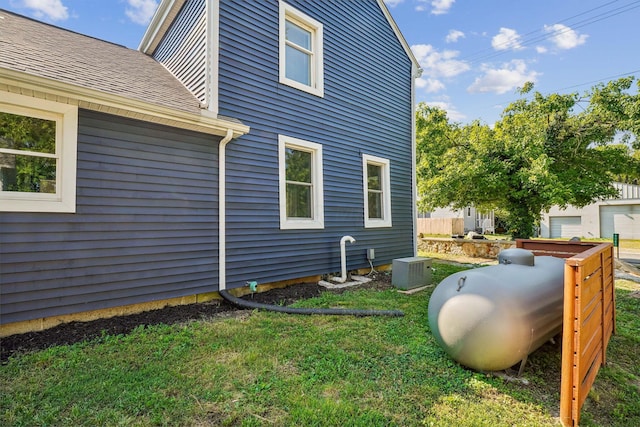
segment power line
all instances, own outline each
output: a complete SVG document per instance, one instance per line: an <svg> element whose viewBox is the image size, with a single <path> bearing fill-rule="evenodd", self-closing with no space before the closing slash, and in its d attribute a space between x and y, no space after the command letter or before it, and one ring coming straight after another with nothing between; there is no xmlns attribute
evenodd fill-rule
<svg viewBox="0 0 640 427"><path fill-rule="evenodd" d="M634 0L629 3L611 8L607 8L622 0L613 0L561 20L551 25L551 27L559 24L567 27L557 30L543 33L544 29L533 30L521 36L522 41L518 45L524 48L531 45L575 30L613 17L630 11L635 9L640 8L640 0ZM513 52L510 48L496 51L496 47L492 46L455 59L455 63L465 63L467 65L489 60L502 55ZM587 18L575 21L578 18L599 10L607 9ZM497 45L498 46L508 46L512 41L508 40ZM451 64L443 67L445 72L448 68L452 69L458 65Z"/></svg>
<svg viewBox="0 0 640 427"><path fill-rule="evenodd" d="M561 35L579 28L582 28L633 10L640 7L640 0L634 0L621 5L615 3L619 3L623 0L613 0L563 19L548 27L554 27L554 25L561 24L567 28L561 28L557 30L545 32L544 27L540 29L531 31L521 36L521 40L520 46L528 46ZM494 51L493 48L486 48L462 57L456 60L468 63L475 63L511 52L511 50ZM552 91L548 91L548 93L561 92L586 85L590 85L640 73L640 69L635 70L606 77L600 79L572 85ZM509 45L510 41L506 41L499 45ZM485 108L498 106L495 103ZM512 100L506 103L510 103L515 102Z"/></svg>
<svg viewBox="0 0 640 427"><path fill-rule="evenodd" d="M531 45L575 30L613 17L640 7L640 0L636 0L632 2L603 12L591 17L572 23L569 22L575 18L582 16L593 11L620 1L614 0L584 12L577 14L551 25L552 26L560 24L567 28L537 35L528 39L525 39L518 45L523 47ZM493 58L508 53L508 49L493 51L492 48L487 48L482 50L460 58L460 61L466 60L470 62L474 63ZM513 41L506 41L497 45L498 47L503 46L509 46ZM527 36L542 32L544 30L535 30L523 35ZM483 54L487 51L491 51L489 54ZM492 47L496 50L496 45Z"/></svg>
<svg viewBox="0 0 640 427"><path fill-rule="evenodd" d="M589 85L606 81L609 81L613 79L631 76L637 73L640 73L640 69L632 71L611 76L605 77L600 79L587 82L566 87L555 90L552 92L558 92L582 86Z"/></svg>
<svg viewBox="0 0 640 427"><path fill-rule="evenodd" d="M636 73L640 73L640 69L631 71L598 79L558 89L549 91L546 93L556 93L561 92L565 90L587 85L591 85L607 81L611 81L613 79L636 75ZM511 100L506 102L506 104L511 104L516 100ZM494 104L487 107L495 107L504 103L499 104ZM529 94L523 98L530 98L533 94Z"/></svg>
<svg viewBox="0 0 640 427"><path fill-rule="evenodd" d="M571 20L578 17L613 4L618 2L621 0L613 0L575 15L569 17L559 21L555 24L563 23L567 23ZM479 53L486 51L493 51L496 47L488 47L468 56L473 56ZM537 29L524 34L523 37L525 37L541 32L541 30ZM510 42L506 41L497 45L499 46L508 46Z"/></svg>

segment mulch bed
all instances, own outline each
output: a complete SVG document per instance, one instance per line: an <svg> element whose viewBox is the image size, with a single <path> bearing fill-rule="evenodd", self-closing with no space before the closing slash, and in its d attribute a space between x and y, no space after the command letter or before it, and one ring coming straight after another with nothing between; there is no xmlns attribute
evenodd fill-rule
<svg viewBox="0 0 640 427"><path fill-rule="evenodd" d="M85 322L73 322L62 324L47 330L9 336L0 339L0 362L5 363L13 354L35 351L59 345L67 345L97 338L104 335L123 335L129 333L140 325L175 324L198 320L202 320L231 315L236 312L245 311L223 300L216 300L208 302L176 306L129 315L108 318ZM370 282L353 287L329 290L314 283L304 283L245 296L244 298L266 304L289 305L297 301L318 296L323 292L341 293L347 290L360 289L364 288L382 290L391 288L391 275L386 273L376 273Z"/></svg>

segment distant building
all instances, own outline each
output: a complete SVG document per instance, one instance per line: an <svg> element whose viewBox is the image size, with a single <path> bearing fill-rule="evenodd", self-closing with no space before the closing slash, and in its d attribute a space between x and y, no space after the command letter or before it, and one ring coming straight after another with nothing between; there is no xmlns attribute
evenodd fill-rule
<svg viewBox="0 0 640 427"><path fill-rule="evenodd" d="M556 206L552 207L548 213L542 215L541 226L541 237L554 238L569 238L573 237L596 238L611 238L615 232L623 239L640 239L640 185L616 183L615 187L619 190L619 197L615 199L609 199L597 202L581 208L569 207L563 210Z"/></svg>
<svg viewBox="0 0 640 427"><path fill-rule="evenodd" d="M427 213L422 213L418 216L421 218L462 218L464 221L464 232L465 234L471 231L475 231L484 234L495 234L495 216L493 211L488 212L482 212L471 206L462 209L457 210L449 208L438 208L431 212Z"/></svg>

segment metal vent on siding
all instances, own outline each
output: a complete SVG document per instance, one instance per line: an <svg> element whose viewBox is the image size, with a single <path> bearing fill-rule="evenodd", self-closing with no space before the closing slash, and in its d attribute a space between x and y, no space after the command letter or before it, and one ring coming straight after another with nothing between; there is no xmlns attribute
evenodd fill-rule
<svg viewBox="0 0 640 427"><path fill-rule="evenodd" d="M392 284L397 287L403 289L408 289L428 285L431 281L431 266L432 260L428 258L418 257L409 257L407 258L394 259L392 265Z"/></svg>
<svg viewBox="0 0 640 427"><path fill-rule="evenodd" d="M204 0L189 0L183 7L153 55L155 59L161 63L193 93L195 97L203 103L207 103L207 89L206 85L207 77L206 32L206 9Z"/></svg>

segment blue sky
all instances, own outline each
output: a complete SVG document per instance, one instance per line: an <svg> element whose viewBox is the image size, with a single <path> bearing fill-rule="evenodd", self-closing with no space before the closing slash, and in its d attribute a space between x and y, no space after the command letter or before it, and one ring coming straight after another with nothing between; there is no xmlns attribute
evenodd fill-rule
<svg viewBox="0 0 640 427"><path fill-rule="evenodd" d="M447 110L451 119L465 123L477 119L493 125L507 105L520 97L515 90L527 81L534 81L535 89L543 93L581 93L601 81L605 82L623 75L640 75L640 0L519 0L386 0L389 9L424 70L423 77L418 81L417 100L440 106Z"/></svg>
<svg viewBox="0 0 640 427"><path fill-rule="evenodd" d="M476 119L492 125L509 103L520 97L515 91L527 81L534 81L536 89L544 93L583 92L595 84L626 75L640 75L640 0L385 0L390 11L424 70L423 75L417 82L416 100L445 108L452 120L466 123ZM0 7L81 33L136 49L157 4L158 0L0 0ZM326 0L331 1L360 1L356 0Z"/></svg>

